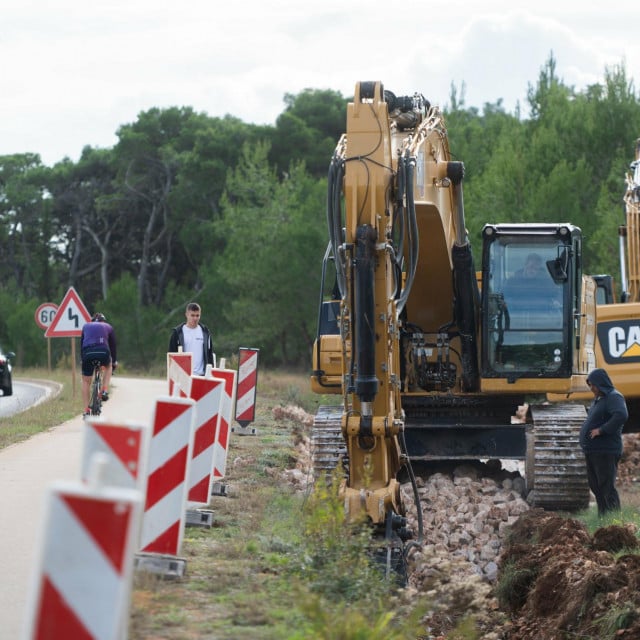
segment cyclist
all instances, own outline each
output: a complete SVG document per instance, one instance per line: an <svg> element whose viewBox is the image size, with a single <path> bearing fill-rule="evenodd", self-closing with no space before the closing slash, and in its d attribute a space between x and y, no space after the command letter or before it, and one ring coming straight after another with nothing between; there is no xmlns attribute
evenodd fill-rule
<svg viewBox="0 0 640 640"><path fill-rule="evenodd" d="M86 323L82 328L81 345L82 369L82 398L85 409L83 415L90 415L89 400L90 387L94 370L94 361L98 360L104 367L103 387L101 391L102 402L109 400L109 387L112 371L117 367L115 332L102 313L95 313L90 323Z"/></svg>

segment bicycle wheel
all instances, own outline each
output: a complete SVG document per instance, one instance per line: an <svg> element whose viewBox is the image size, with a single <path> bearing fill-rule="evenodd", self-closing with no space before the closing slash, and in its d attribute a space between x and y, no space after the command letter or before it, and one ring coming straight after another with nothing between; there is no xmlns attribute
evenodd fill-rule
<svg viewBox="0 0 640 640"><path fill-rule="evenodd" d="M102 374L100 365L98 364L95 369L90 392L90 402L89 406L91 414L97 416L101 414L101 406L102 402L101 398Z"/></svg>

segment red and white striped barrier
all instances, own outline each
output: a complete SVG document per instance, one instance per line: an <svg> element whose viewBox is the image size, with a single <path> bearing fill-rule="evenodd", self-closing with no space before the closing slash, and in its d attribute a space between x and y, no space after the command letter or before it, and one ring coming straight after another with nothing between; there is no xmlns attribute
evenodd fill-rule
<svg viewBox="0 0 640 640"><path fill-rule="evenodd" d="M149 451L148 476L146 486L146 496L141 537L141 548L142 552L175 555L180 553L185 524L185 510L188 487L187 478L192 446L195 421L195 402L187 398L157 398L152 420L152 430Z"/></svg>
<svg viewBox="0 0 640 640"><path fill-rule="evenodd" d="M167 374L169 390L168 392L170 396L178 395L180 397L189 397L191 390L192 360L192 354L189 352L179 352L175 353L171 352L167 354Z"/></svg>
<svg viewBox="0 0 640 640"><path fill-rule="evenodd" d="M240 430L234 429L237 433L244 434L248 433L255 434L255 429L248 429L247 427L255 418L255 407L257 388L258 359L259 349L249 348L239 348L239 363L236 402L235 419L241 426Z"/></svg>
<svg viewBox="0 0 640 640"><path fill-rule="evenodd" d="M202 376L192 376L191 397L195 402L195 418L196 422L194 434L192 454L188 474L188 502L189 506L207 505L210 501L211 490L213 479L213 465L214 447L219 417L220 403L224 380Z"/></svg>
<svg viewBox="0 0 640 640"><path fill-rule="evenodd" d="M237 375L235 370L220 368L215 368L211 370L211 375L224 381L220 404L219 419L214 446L213 474L214 482L224 477L226 472L226 465L229 441L235 403L236 385Z"/></svg>
<svg viewBox="0 0 640 640"><path fill-rule="evenodd" d="M30 640L58 640L79 639L112 640L125 637L128 621L135 548L141 519L142 497L141 491L100 485L91 480L88 484L65 482L52 483L48 491L41 539L27 607L27 619L24 637Z"/></svg>
<svg viewBox="0 0 640 640"><path fill-rule="evenodd" d="M81 480L88 481L94 454L101 453L107 455L108 463L104 472L103 480L105 485L134 489L139 489L144 495L146 482L146 464L148 456L148 437L149 429L147 425L130 423L114 423L101 418L87 418L84 423L84 436L81 463Z"/></svg>

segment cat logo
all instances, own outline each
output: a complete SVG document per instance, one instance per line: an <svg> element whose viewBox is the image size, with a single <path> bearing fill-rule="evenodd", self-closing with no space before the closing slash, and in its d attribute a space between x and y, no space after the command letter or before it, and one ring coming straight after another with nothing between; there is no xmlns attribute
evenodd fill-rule
<svg viewBox="0 0 640 640"><path fill-rule="evenodd" d="M604 322L598 323L597 332L598 338L606 364L612 364L633 363L640 362L640 324L636 321L631 320L627 321L622 321Z"/></svg>

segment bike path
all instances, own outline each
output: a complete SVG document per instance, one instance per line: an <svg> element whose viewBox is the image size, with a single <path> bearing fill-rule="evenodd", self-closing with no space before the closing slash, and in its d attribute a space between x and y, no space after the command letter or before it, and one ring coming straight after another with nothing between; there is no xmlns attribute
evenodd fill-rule
<svg viewBox="0 0 640 640"><path fill-rule="evenodd" d="M20 639L25 619L25 609L44 510L46 490L53 481L62 480L78 481L80 477L84 422L81 415L81 399L78 391L78 416L58 426L37 435L24 442L0 450L0 603L0 638ZM156 398L169 392L167 381L113 376L111 385L112 391L109 401L103 405L102 416L115 421L150 422Z"/></svg>

